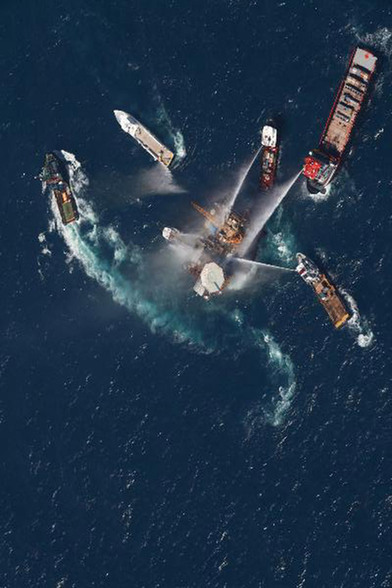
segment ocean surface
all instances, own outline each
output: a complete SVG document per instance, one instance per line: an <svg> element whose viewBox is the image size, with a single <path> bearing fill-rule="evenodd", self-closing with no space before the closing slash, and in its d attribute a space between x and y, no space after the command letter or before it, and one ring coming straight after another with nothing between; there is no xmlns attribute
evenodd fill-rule
<svg viewBox="0 0 392 588"><path fill-rule="evenodd" d="M392 588L392 389L392 253L392 178L391 155L392 7L388 0L307 1L201 0L112 0L4 2L0 9L1 214L0 249L1 270L0 425L1 441L0 588L276 588ZM306 253L330 273L354 315L347 327L336 333L310 289L292 272L261 273L261 278L231 285L223 295L208 302L194 297L192 278L183 271L178 257L160 236L165 225L192 232L201 222L190 201L196 200L208 208L233 199L237 191L253 193L259 162L248 168L259 147L259 130L270 116L276 119L282 138L277 192L288 192L265 226L256 253L257 260L294 269L297 250ZM379 66L369 101L355 131L347 159L330 191L323 197L309 197L301 177L289 189L308 150L316 146L353 47L362 42L379 55ZM37 179L46 151L62 150L81 212L80 224L62 227L54 204ZM119 127L111 111L121 109L136 115L177 154L173 172L162 169Z"/></svg>

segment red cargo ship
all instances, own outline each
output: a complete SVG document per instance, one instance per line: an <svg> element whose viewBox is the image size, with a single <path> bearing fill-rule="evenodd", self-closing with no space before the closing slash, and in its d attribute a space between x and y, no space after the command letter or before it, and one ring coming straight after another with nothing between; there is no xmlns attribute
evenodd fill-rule
<svg viewBox="0 0 392 588"><path fill-rule="evenodd" d="M376 66L377 57L369 51L358 47L354 51L351 57L346 75L339 88L337 96L320 141L319 147L310 153L305 159L303 173L307 179L307 188L310 193L325 193L325 189L331 182L340 163L353 129L357 117L369 92L369 84Z"/></svg>

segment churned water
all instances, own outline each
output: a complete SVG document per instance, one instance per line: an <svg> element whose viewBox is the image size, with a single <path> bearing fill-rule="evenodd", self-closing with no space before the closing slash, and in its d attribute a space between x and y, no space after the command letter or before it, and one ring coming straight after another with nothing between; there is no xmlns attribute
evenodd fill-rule
<svg viewBox="0 0 392 588"><path fill-rule="evenodd" d="M390 309L392 264L389 242L392 226L390 151L392 55L392 10L386 1L278 2L239 0L208 2L70 1L1 4L0 41L2 140L1 291L0 412L2 472L0 585L9 588L32 587L266 587L391 587L391 348L392 318ZM255 253L257 262L221 296L206 303L192 295L193 279L181 269L186 253L173 251L161 237L163 226L175 226L192 236L201 223L191 204L194 199L210 209L218 203L230 203L252 193L254 234L263 229ZM329 192L321 198L309 197L298 174L305 153L316 146L352 48L362 41L379 54L379 68L369 102L355 132L348 159ZM347 327L336 333L313 295L295 272L270 270L265 264L294 268L297 250L315 259L339 286L353 315ZM81 213L79 224L63 227L54 204L35 178L49 149L63 152ZM115 108L135 114L177 154L172 171L158 167L119 127L112 113ZM273 116L280 130L281 152L276 191L268 203L256 189L260 127Z"/></svg>

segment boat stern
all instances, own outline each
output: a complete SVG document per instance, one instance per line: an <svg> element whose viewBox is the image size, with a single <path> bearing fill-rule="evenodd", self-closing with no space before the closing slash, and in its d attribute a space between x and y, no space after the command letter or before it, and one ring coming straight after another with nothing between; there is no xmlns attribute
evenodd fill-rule
<svg viewBox="0 0 392 588"><path fill-rule="evenodd" d="M320 156L310 151L310 155L305 158L302 174L307 178L307 189L311 194L324 193L326 188L332 180L337 168L337 164L333 158L324 155Z"/></svg>

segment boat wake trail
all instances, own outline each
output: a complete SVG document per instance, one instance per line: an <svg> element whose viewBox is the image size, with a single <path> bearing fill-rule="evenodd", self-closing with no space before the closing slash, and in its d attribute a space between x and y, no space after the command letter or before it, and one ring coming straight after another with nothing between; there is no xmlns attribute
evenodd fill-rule
<svg viewBox="0 0 392 588"><path fill-rule="evenodd" d="M170 333L176 341L197 345L202 343L201 334L191 320L182 319L170 294L164 300L160 282L156 288L151 283L145 257L137 246L133 244L126 245L113 227L101 227L96 213L84 198L84 191L88 184L88 180L72 154L61 152L69 165L70 183L77 200L80 216L80 222L66 226L62 224L55 201L51 203L56 228L63 238L68 248L68 263L75 259L82 265L85 273L110 292L114 300L136 314L147 323L152 332L161 332Z"/></svg>
<svg viewBox="0 0 392 588"><path fill-rule="evenodd" d="M294 371L289 357L282 353L278 345L268 332L254 328L247 324L239 311L234 313L226 308L218 299L201 307L199 301L192 302L182 293L187 291L189 284L183 290L180 276L172 276L170 265L173 258L172 251L167 247L156 256L149 257L133 243L126 245L115 228L111 226L101 226L97 215L83 197L88 180L78 163L72 155L62 152L64 159L69 163L70 183L76 197L80 215L79 222L63 226L56 203L52 198L51 206L55 223L51 223L64 239L68 249L68 264L76 259L87 275L106 289L114 300L142 319L153 332L168 335L178 343L185 344L197 353L227 354L233 347L233 340L240 340L242 353L256 350L261 352L263 361L257 368L262 370L265 365L271 373L271 389L266 391L265 422L275 426L281 425L288 410L295 391ZM195 236L183 234L192 241Z"/></svg>
<svg viewBox="0 0 392 588"><path fill-rule="evenodd" d="M311 194L308 190L305 183L304 183L301 188L301 192L304 198L309 198L315 202L315 203L319 203L324 202L328 200L331 194L332 184L329 184L325 189L324 193Z"/></svg>
<svg viewBox="0 0 392 588"><path fill-rule="evenodd" d="M263 425L267 423L273 426L277 427L283 424L288 413L295 395L296 387L296 382L294 366L289 356L282 351L279 345L268 330L249 327L247 332L250 345L255 347L262 355L263 360L267 362L274 392L263 391L263 403L251 411L246 420L247 420L253 428L256 420ZM231 317L238 325L241 329L246 328L244 318L241 312L237 310Z"/></svg>
<svg viewBox="0 0 392 588"><path fill-rule="evenodd" d="M371 346L374 341L374 334L369 325L367 320L360 315L358 307L354 298L342 289L341 291L344 297L347 301L349 305L352 316L347 323L349 328L351 332L355 335L357 343L360 347L365 348Z"/></svg>
<svg viewBox="0 0 392 588"><path fill-rule="evenodd" d="M255 339L263 344L268 356L268 363L272 371L274 378L283 379L283 383L278 386L278 396L274 400L271 410L266 410L265 415L268 421L274 426L278 426L282 424L289 409L296 390L296 383L293 363L288 355L284 354L269 332L263 331L254 331Z"/></svg>
<svg viewBox="0 0 392 588"><path fill-rule="evenodd" d="M271 334L266 330L250 327L248 331L249 335L250 344L254 346L262 355L263 360L267 362L268 369L272 384L275 392L263 391L263 403L252 410L246 419L253 429L256 421L260 421L261 426L266 423L276 427L283 424L290 408L295 395L296 387L296 382L294 366L288 354L283 353L280 347ZM245 327L243 315L237 310L232 317L241 328Z"/></svg>
<svg viewBox="0 0 392 588"><path fill-rule="evenodd" d="M175 153L175 157L174 162L172 167L174 168L178 166L183 160L186 156L186 150L185 141L183 135L180 130L176 129L173 125L169 116L162 102L159 106L157 115L158 117L158 123L165 127L169 132L172 138L174 145Z"/></svg>
<svg viewBox="0 0 392 588"><path fill-rule="evenodd" d="M265 193L260 201L259 205L255 210L253 214L245 237L240 247L239 252L239 256L245 256L249 250L253 245L255 240L267 222L279 206L301 174L302 170L301 170L291 179L281 186L278 186L270 191Z"/></svg>

